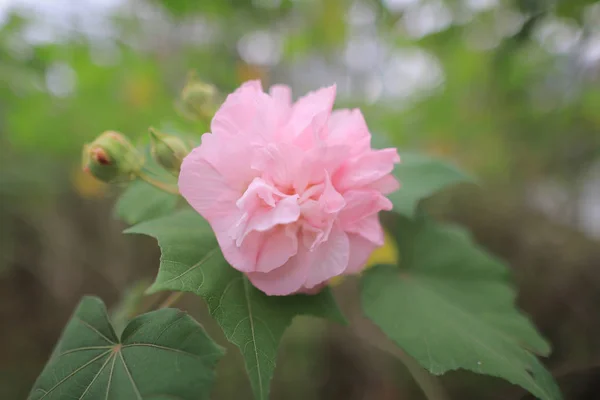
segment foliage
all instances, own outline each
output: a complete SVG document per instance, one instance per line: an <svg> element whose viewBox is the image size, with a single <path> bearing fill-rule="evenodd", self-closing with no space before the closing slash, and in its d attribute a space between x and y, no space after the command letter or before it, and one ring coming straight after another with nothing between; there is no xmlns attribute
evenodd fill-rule
<svg viewBox="0 0 600 400"><path fill-rule="evenodd" d="M420 200L447 186L467 179L463 173L439 161L416 155L406 155L404 164L396 172L404 184L403 195L393 197L395 211L410 218L398 216L401 225L391 231L397 242L402 270L381 266L367 273L363 279L363 306L367 315L403 349L434 374L460 368L504 378L523 387L543 400L560 399L560 395L549 374L528 349L546 356L550 348L532 326L513 306L514 291L506 280L506 269L502 264L473 245L463 232L445 228L425 219L421 208L417 208ZM145 234L156 238L162 250L160 269L156 279L147 292L168 291L191 292L203 298L228 340L237 346L243 355L255 399L268 400L280 340L295 315L312 315L345 322L328 288L315 295L268 296L254 287L242 273L230 267L223 257L210 225L194 211L188 208L175 211L174 194L155 192L169 184L140 175L145 182L134 182L117 204L117 213L129 221L146 221L127 229L127 233ZM99 340L108 341L113 345L86 343L85 349L97 350L90 357L78 359L52 357L32 394L46 396L89 365L97 367L81 396L96 388L95 382L112 381L112 372L105 378L104 368L119 356L123 359L124 369L128 376L135 376L135 372L128 372L123 353L135 343L128 334L144 325L144 333L162 338L166 329L163 323L139 322L167 312L162 310L134 318L124 330L121 341L117 341L115 333L97 300L86 300L81 306L57 348L64 354L71 354L71 331L82 328L78 322L86 317L86 305L94 303L91 326L93 330L103 332ZM140 398L142 391L132 377L130 390ZM56 368L71 372L63 377L54 372ZM100 327L93 326L98 317L103 322ZM160 378L155 377L150 380L158 385ZM152 347L167 345L151 342ZM78 382L74 390L83 386Z"/></svg>
<svg viewBox="0 0 600 400"><path fill-rule="evenodd" d="M401 158L402 162L396 168L394 173L403 187L402 190L392 193L390 198L394 204L394 210L399 213L413 218L420 200L427 198L446 187L456 183L471 181L472 179L453 166L423 155L406 153L402 153Z"/></svg>
<svg viewBox="0 0 600 400"><path fill-rule="evenodd" d="M363 306L367 315L404 350L435 375L459 368L504 378L521 386L543 400L560 399L560 394L548 372L529 350L544 355L549 354L549 347L529 322L514 306L514 291L506 279L506 267L472 244L464 232L448 229L425 218L419 202L446 187L470 179L456 168L431 158L407 153L395 173L403 184L403 190L391 196L399 226L389 230L397 243L402 269L380 266L369 272L363 277ZM221 327L227 339L240 348L255 398L268 400L281 337L296 315L312 315L343 323L344 320L328 288L314 295L268 296L253 286L244 274L229 266L223 255L210 225L198 214L187 207L176 209L178 190L172 185L173 177L161 169L155 160L141 158L146 165L137 168L137 178L123 194L116 207L117 214L129 222L142 221L125 232L156 237L162 252L158 276L147 292L169 291L194 293L206 300L211 315ZM55 353L32 392L32 398L64 394L84 396L90 391L105 391L108 398L113 390L121 397L129 389L131 395L142 399L142 393L158 394L168 382L153 372L162 370L160 358L153 357L141 372L127 366L125 354L130 354L132 348L145 346L151 349L167 349L176 354L190 351L175 346L193 344L187 335L181 343L172 343L165 334L176 322L185 317L188 325L194 321L171 310L161 310L134 318L125 328L119 341L98 299L86 299L77 311ZM183 396L207 392L215 360L204 366L205 381L191 385L189 373L176 375L180 380L169 388ZM96 168L101 171L131 156L127 151L97 160ZM87 328L96 334L96 342L88 342L80 330ZM83 385L75 378L80 371L90 371ZM122 382L123 370L130 382L129 387ZM117 357L122 360L123 368L115 367ZM128 151L136 155L142 154L131 146ZM93 155L104 154L101 145ZM120 312L119 331L124 323ZM75 381L72 387L63 383Z"/></svg>
<svg viewBox="0 0 600 400"><path fill-rule="evenodd" d="M532 353L548 356L550 349L548 343L542 339L528 319L514 307L515 292L508 280L508 270L501 262L474 245L465 230L439 225L422 216L416 221L400 218L396 232L401 261L399 268L388 265L377 266L367 272L362 282L362 302L365 313L397 344L432 373L437 375L460 368L483 374L500 377L519 385L541 399L550 400L561 397L550 375Z"/></svg>
<svg viewBox="0 0 600 400"><path fill-rule="evenodd" d="M413 97L382 97L372 104L354 91L347 101L362 107L372 130L386 134L398 148L419 148L423 153L402 153L403 162L395 171L403 188L391 196L395 212L406 217L390 234L400 249L401 269L381 265L366 273L362 282L364 311L400 346L433 374L459 368L508 379L544 399L559 398L554 384L533 353L548 354L548 347L513 303L514 292L504 265L473 244L464 232L421 218L423 200L448 187L473 180L451 164L439 161L433 154L454 160L491 182L503 181L522 188L543 176L573 182L600 157L598 106L600 99L591 71L579 65L579 54L550 53L534 35L538 26L557 20L572 23L581 31L580 48L591 28L584 18L593 1L506 1L496 10L474 13L470 19L417 38L398 34L405 26L407 12L388 9L385 1L348 2L340 0L325 3L281 1L269 8L238 1L183 1L149 0L176 17L163 31L183 27L177 42L161 32L153 37L137 18L123 17L116 22L118 40L108 43L116 56L100 63L95 52L97 43L80 35L61 42L25 44L26 52L15 51L26 26L26 19L14 17L0 31L2 125L0 147L16 155L2 155L0 179L0 196L12 206L1 210L0 219L25 205L21 199L55 198L68 189L68 177L81 144L99 132L112 127L135 137L166 119L178 129L203 133L207 126L176 120L171 94L181 86L186 69L194 68L221 88L232 89L249 74L266 80L303 80L290 72L312 56L336 77L347 76L355 87L371 81L388 87L390 83L368 71L356 72L329 59L342 52L357 31L369 30L349 18L357 2L374 10L377 37L388 61L414 50L427 54L443 71L437 87ZM267 398L280 338L295 315L310 314L343 321L329 290L315 297L269 298L255 289L224 261L208 224L191 211L178 209L179 197L139 180L125 189L114 210L117 216L132 226L128 232L156 236L162 251L161 265L151 291L186 291L202 296L230 341L241 348L256 398ZM283 58L275 68L247 65L236 52L240 37L255 31L279 32ZM47 74L65 66L75 74L77 84L71 93L59 96L47 87ZM213 41L190 43L183 25L198 16L217 26ZM501 12L516 13L525 22L500 37L489 34L498 29ZM65 368L76 368L99 356L90 366L99 369L103 362L112 363L129 349L77 360ZM106 376L104 371L95 382L72 384L70 379L60 386L74 397L85 384L95 390ZM38 381L47 391L52 382L46 370ZM64 368L53 358L47 368ZM412 80L394 71L403 83ZM116 345L125 343L105 333ZM476 41L493 36L491 44ZM445 1L450 9L460 2Z"/></svg>
<svg viewBox="0 0 600 400"><path fill-rule="evenodd" d="M296 315L311 315L328 318L340 322L344 321L330 292L325 291L315 296L300 295L284 297L269 297L252 286L242 273L231 268L222 256L217 242L208 223L192 210L185 210L169 216L151 221L130 228L125 232L150 235L157 238L162 250L161 265L156 281L149 289L149 293L164 290L192 292L204 298L208 304L211 314L217 321L223 330L228 340L238 346L243 354L256 399L268 399L270 381L274 370L279 342L285 330Z"/></svg>
<svg viewBox="0 0 600 400"><path fill-rule="evenodd" d="M223 354L223 350L208 337L200 325L184 312L173 309L163 309L139 316L130 321L119 338L113 329L101 300L93 297L86 297L81 302L68 324L47 365L35 384L30 396L31 400L75 398L136 399L148 398L165 399L174 397L188 400L208 398L214 378L214 367Z"/></svg>

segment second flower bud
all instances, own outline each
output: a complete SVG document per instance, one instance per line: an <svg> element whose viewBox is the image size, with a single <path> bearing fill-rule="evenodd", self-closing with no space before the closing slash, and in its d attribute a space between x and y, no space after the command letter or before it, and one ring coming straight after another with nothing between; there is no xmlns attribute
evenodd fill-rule
<svg viewBox="0 0 600 400"><path fill-rule="evenodd" d="M190 146L181 138L173 135L169 135L158 131L153 128L150 128L151 146L151 152L154 159L157 163L171 173L178 174L183 160L190 151Z"/></svg>

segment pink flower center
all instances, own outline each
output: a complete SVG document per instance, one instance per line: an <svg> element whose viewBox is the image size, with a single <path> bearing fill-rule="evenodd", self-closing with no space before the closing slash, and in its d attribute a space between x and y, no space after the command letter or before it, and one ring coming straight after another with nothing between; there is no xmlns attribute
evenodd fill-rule
<svg viewBox="0 0 600 400"><path fill-rule="evenodd" d="M296 232L300 231L303 237L303 242L308 248L313 249L319 244L326 240L333 225L337 214L345 205L344 199L333 187L327 176L326 182L311 184L300 194L290 185L278 185L261 178L255 178L235 204L240 211L240 216L237 222L229 232L230 237L236 241L236 245L240 247L246 237L253 232L265 232L283 225Z"/></svg>

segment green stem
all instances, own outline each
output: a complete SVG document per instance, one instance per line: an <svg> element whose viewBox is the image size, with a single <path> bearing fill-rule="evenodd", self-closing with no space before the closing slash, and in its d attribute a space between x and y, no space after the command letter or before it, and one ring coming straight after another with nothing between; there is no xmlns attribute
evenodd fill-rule
<svg viewBox="0 0 600 400"><path fill-rule="evenodd" d="M183 296L184 292L173 292L159 305L157 309L169 308L173 305Z"/></svg>
<svg viewBox="0 0 600 400"><path fill-rule="evenodd" d="M146 173L140 172L138 175L139 178L155 187L168 193L178 195L180 194L178 188L163 182L152 177Z"/></svg>

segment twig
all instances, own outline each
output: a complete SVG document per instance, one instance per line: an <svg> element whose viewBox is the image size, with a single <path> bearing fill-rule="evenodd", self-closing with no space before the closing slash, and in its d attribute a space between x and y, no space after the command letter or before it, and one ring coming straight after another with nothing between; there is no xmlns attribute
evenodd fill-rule
<svg viewBox="0 0 600 400"><path fill-rule="evenodd" d="M169 308L170 307L174 304L181 298L184 293L185 292L173 292L159 305L157 309Z"/></svg>
<svg viewBox="0 0 600 400"><path fill-rule="evenodd" d="M178 195L180 194L178 188L175 186L173 186L153 178L147 174L143 172L140 172L138 176L139 178L155 187L168 193Z"/></svg>

